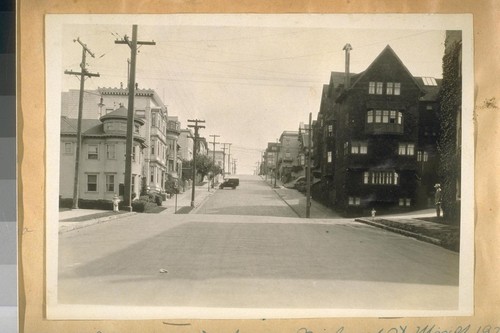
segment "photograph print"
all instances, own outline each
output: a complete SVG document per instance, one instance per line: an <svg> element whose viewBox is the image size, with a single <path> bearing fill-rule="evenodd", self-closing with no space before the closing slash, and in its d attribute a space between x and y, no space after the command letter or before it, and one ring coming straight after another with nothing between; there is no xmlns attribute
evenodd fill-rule
<svg viewBox="0 0 500 333"><path fill-rule="evenodd" d="M473 307L473 142L472 19L466 15L347 15L327 14L261 15L239 14L95 15L46 15L47 175L47 270L47 319L96 319L377 317L471 315Z"/></svg>

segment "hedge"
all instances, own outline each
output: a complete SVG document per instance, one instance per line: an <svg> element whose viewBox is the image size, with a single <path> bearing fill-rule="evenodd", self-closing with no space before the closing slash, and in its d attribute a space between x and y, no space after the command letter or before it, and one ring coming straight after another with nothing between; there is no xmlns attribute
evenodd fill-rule
<svg viewBox="0 0 500 333"><path fill-rule="evenodd" d="M113 210L113 206L112 201L108 200L98 199L100 200L79 199L78 204L79 208L84 209L109 210ZM144 200L144 198L139 199L132 202L132 210L135 212L144 212L154 208L162 204L161 203L149 201L149 197L146 196L148 199ZM72 208L73 204L73 199L69 198L60 198L59 203L59 208ZM124 209L124 204L122 200L119 204L119 209ZM156 196L153 198L157 198L160 196Z"/></svg>

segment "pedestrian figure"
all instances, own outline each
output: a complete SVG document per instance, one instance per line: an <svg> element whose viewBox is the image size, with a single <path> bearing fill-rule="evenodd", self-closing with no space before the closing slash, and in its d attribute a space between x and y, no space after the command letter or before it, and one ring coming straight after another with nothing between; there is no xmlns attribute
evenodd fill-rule
<svg viewBox="0 0 500 333"><path fill-rule="evenodd" d="M440 186L440 184L439 183L434 186L436 190L435 195L435 200L436 212L438 219L441 215L441 210L442 198L442 194Z"/></svg>
<svg viewBox="0 0 500 333"><path fill-rule="evenodd" d="M115 194L112 200L113 204L113 210L114 212L118 212L119 210L119 208L118 208L120 200L117 194Z"/></svg>

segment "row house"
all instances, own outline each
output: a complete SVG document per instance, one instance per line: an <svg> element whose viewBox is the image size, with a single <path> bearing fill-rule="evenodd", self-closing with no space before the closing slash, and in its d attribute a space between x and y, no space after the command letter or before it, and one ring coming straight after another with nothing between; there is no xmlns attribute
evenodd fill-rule
<svg viewBox="0 0 500 333"><path fill-rule="evenodd" d="M263 163L264 167L264 173L267 175L272 175L276 176L277 174L278 160L279 146L279 142L269 142L267 147L264 153L264 159Z"/></svg>
<svg viewBox="0 0 500 333"><path fill-rule="evenodd" d="M305 176L308 169L311 168L311 176L313 177L312 169L314 168L314 149L313 134L312 129L315 124L315 120L311 125L302 123L299 124L298 140L298 144L299 148L296 161L297 168L296 169L296 178L300 176ZM308 156L311 155L310 166L308 163Z"/></svg>
<svg viewBox="0 0 500 333"><path fill-rule="evenodd" d="M314 130L315 154L315 171L321 175L321 184L317 194L325 202L347 212L359 212L372 209L383 209L396 207L409 208L426 203L432 195L431 189L436 179L433 166L436 162L435 149L438 124L436 116L439 81L432 78L416 78L409 71L389 45L378 56L363 73L355 74L349 73L349 59L350 45L346 45L346 69L344 73L332 72L329 84L324 86L320 108Z"/></svg>
<svg viewBox="0 0 500 333"><path fill-rule="evenodd" d="M180 146L179 144L179 140L181 129L181 125L179 121L177 116L167 116L167 129L166 133L167 141L167 174L174 175L178 170L182 170L182 161L179 155Z"/></svg>
<svg viewBox="0 0 500 333"><path fill-rule="evenodd" d="M297 158L300 150L299 143L299 131L283 131L279 139L277 169L278 167L278 175L282 182L286 183L297 177L297 165L298 167Z"/></svg>
<svg viewBox="0 0 500 333"><path fill-rule="evenodd" d="M178 142L180 147L178 155L183 160L189 161L193 159L194 139L194 135L191 129L187 128L189 129L181 129L179 135Z"/></svg>
<svg viewBox="0 0 500 333"><path fill-rule="evenodd" d="M126 137L127 131L127 108L121 107L97 119L82 119L82 135L81 156L79 166L79 197L83 199L104 199L111 200L115 194L124 195ZM75 164L77 137L77 119L62 116L60 130L61 138L60 161L60 198L72 198L74 187ZM144 121L137 117L134 121L134 132L132 156L132 195L139 198L143 175L144 157L147 145L145 136Z"/></svg>

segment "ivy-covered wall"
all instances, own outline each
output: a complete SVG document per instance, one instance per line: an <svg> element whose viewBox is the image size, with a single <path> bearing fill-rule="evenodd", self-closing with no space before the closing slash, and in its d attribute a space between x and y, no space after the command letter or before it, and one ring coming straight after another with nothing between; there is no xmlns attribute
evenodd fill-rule
<svg viewBox="0 0 500 333"><path fill-rule="evenodd" d="M459 224L460 216L460 202L457 193L457 185L460 180L460 153L457 149L457 115L460 111L461 105L461 97L462 89L460 67L461 45L460 41L455 41L448 46L443 59L443 75L442 86L440 94L440 104L439 121L441 127L437 146L439 155L439 178L441 183L442 193L442 205L444 217L448 220Z"/></svg>

